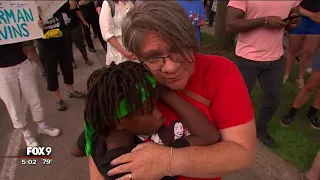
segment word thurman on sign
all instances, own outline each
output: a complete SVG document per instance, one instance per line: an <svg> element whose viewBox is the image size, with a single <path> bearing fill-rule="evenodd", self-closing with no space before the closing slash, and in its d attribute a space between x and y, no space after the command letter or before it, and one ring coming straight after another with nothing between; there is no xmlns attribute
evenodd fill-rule
<svg viewBox="0 0 320 180"><path fill-rule="evenodd" d="M1 1L0 4L0 45L21 42L29 40L37 39L43 37L43 31L38 27L38 23L39 17L36 3L33 1Z"/></svg>

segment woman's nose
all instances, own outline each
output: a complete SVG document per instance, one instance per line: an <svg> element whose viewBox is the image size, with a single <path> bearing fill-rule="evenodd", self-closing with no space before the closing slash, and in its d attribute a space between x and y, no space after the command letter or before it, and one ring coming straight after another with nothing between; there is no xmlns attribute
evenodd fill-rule
<svg viewBox="0 0 320 180"><path fill-rule="evenodd" d="M161 70L162 72L167 73L175 73L179 65L180 64L174 61L169 57L167 58L166 58L165 62Z"/></svg>

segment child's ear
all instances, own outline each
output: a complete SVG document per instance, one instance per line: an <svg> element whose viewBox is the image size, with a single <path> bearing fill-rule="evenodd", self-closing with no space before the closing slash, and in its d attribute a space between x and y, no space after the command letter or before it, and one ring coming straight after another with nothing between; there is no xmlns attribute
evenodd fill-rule
<svg viewBox="0 0 320 180"><path fill-rule="evenodd" d="M124 129L123 124L123 118L120 119L115 121L117 131L118 130L123 130Z"/></svg>

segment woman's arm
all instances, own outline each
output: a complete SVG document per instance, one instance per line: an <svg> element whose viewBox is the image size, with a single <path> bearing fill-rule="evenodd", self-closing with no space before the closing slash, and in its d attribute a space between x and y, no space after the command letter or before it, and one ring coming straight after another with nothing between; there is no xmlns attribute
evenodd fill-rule
<svg viewBox="0 0 320 180"><path fill-rule="evenodd" d="M126 57L130 59L134 56L134 55L125 49L117 40L114 33L115 32L115 28L113 18L111 14L111 9L108 3L103 3L99 19L100 23L101 32L104 40L108 42L119 52Z"/></svg>
<svg viewBox="0 0 320 180"><path fill-rule="evenodd" d="M247 1L230 0L228 5L227 12L226 23L226 27L227 31L234 32L247 32L260 27L264 27L271 28L280 29L286 26L288 23L281 21L283 20L279 17L275 16L261 17L253 19L245 19L246 10L247 6Z"/></svg>
<svg viewBox="0 0 320 180"><path fill-rule="evenodd" d="M132 153L126 154L112 161L112 165L123 164L108 172L111 174L118 174L124 172L132 172L132 176L137 179L142 178L151 179L160 178L168 175L168 163L170 163L170 169L171 175L179 175L191 177L206 178L218 177L233 172L250 167L254 161L256 151L256 135L253 108L245 83L236 65L232 64L228 69L224 67L225 74L219 76L218 84L214 74L210 75L209 81L206 87L215 92L210 109L211 113L216 125L220 131L222 141L212 145L206 146L191 146L179 149L173 149L172 158L170 162L170 148L151 143L138 145L138 147L134 149Z"/></svg>
<svg viewBox="0 0 320 180"><path fill-rule="evenodd" d="M85 19L82 12L80 12L82 11L78 9L77 4L75 1L76 0L69 0L70 8L70 9L75 11L77 16L78 16L81 21L85 26L89 27L89 25Z"/></svg>
<svg viewBox="0 0 320 180"><path fill-rule="evenodd" d="M160 96L165 103L166 103L175 111L181 120L183 124L187 127L191 135L186 137L190 145L209 145L217 143L220 139L220 134L214 125L212 125L206 115L198 109L184 99L178 95L173 91L166 88L161 88L160 92Z"/></svg>

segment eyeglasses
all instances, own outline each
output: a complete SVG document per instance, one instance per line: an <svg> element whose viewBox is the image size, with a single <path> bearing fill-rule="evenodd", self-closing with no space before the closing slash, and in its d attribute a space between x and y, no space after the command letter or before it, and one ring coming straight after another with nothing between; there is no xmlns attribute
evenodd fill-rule
<svg viewBox="0 0 320 180"><path fill-rule="evenodd" d="M162 69L164 65L167 58L169 58L173 61L177 62L177 55L171 54L167 55L169 56L161 57L154 57L147 59L144 60L140 59L140 61L144 66L145 67L150 70L152 71L156 71Z"/></svg>

